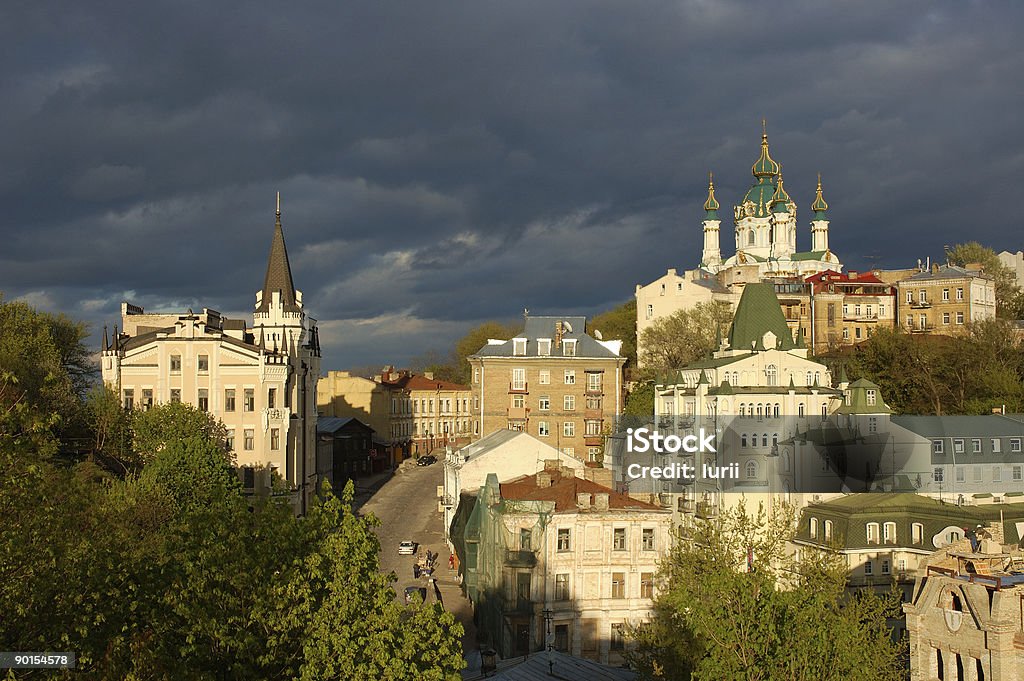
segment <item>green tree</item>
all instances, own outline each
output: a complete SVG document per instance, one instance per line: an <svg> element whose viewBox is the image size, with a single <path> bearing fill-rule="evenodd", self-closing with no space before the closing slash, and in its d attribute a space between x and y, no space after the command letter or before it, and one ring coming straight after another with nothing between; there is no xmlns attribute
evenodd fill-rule
<svg viewBox="0 0 1024 681"><path fill-rule="evenodd" d="M997 316L1009 319L1019 319L1024 317L1024 309L1021 305L1024 298L1016 282L1016 273L1001 262L994 250L974 241L953 245L946 249L946 258L952 264L962 267L976 263L981 265L984 272L994 278L997 310Z"/></svg>
<svg viewBox="0 0 1024 681"><path fill-rule="evenodd" d="M199 444L214 443L222 452L226 451L227 428L220 421L208 413L200 410L189 404L173 402L159 405L145 411L137 411L133 413L131 427L133 435L133 449L136 457L143 462L149 462L170 443L183 442L191 442Z"/></svg>
<svg viewBox="0 0 1024 681"><path fill-rule="evenodd" d="M728 303L713 301L700 303L693 307L659 319L643 331L640 337L640 360L644 375L649 376L680 369L717 348L719 338L724 337L732 320L732 310Z"/></svg>
<svg viewBox="0 0 1024 681"><path fill-rule="evenodd" d="M495 321L488 321L477 326L472 329L455 344L455 354L457 358L457 375L460 383L469 384L471 376L470 366L467 358L474 354L487 344L488 339L495 339L506 340L510 339L522 331L523 327L522 323L514 324L507 324Z"/></svg>
<svg viewBox="0 0 1024 681"><path fill-rule="evenodd" d="M679 679L741 681L778 680L901 680L900 646L892 643L886 617L899 611L898 595L879 597L869 593L853 598L845 596L846 571L833 554L819 553L797 562L786 548L794 533L793 511L748 513L742 503L714 520L698 520L676 543L662 570L663 588L657 598L652 626L636 629L637 646L632 658L643 679Z"/></svg>
<svg viewBox="0 0 1024 681"><path fill-rule="evenodd" d="M624 414L637 417L646 417L650 418L654 416L654 408L655 402L654 385L653 381L648 380L637 383L629 393L626 398L624 408Z"/></svg>
<svg viewBox="0 0 1024 681"><path fill-rule="evenodd" d="M636 367L637 361L636 304L635 298L619 306L595 316L590 320L588 332L593 336L595 331L599 331L605 340L622 340L621 355L627 358L627 365Z"/></svg>

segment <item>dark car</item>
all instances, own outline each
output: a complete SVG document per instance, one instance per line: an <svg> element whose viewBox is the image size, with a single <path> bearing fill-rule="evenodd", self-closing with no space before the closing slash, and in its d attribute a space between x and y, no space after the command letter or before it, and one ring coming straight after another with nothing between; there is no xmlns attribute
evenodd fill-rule
<svg viewBox="0 0 1024 681"><path fill-rule="evenodd" d="M427 590L425 587L409 586L405 588L405 604L411 604L414 595L418 594L420 598L421 602L426 602Z"/></svg>
<svg viewBox="0 0 1024 681"><path fill-rule="evenodd" d="M425 455L417 458L417 466L427 466L437 462L436 456L430 455Z"/></svg>

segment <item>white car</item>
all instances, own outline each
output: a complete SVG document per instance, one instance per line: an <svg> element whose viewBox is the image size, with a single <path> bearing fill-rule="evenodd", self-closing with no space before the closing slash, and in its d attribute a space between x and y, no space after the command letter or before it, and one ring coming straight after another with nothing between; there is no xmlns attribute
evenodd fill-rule
<svg viewBox="0 0 1024 681"><path fill-rule="evenodd" d="M407 540L403 541L399 544L398 553L400 555L411 555L415 554L416 544L411 541Z"/></svg>

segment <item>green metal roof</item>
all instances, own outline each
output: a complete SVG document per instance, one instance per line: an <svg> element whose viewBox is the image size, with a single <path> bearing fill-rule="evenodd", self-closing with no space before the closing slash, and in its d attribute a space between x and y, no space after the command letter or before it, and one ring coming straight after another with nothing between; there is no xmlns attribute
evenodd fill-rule
<svg viewBox="0 0 1024 681"><path fill-rule="evenodd" d="M735 314L729 334L730 347L735 350L758 347L765 334L770 331L778 338L778 349L789 350L795 347L792 335L782 311L772 283L750 283L745 286Z"/></svg>
<svg viewBox="0 0 1024 681"><path fill-rule="evenodd" d="M849 397L849 402L838 409L836 413L845 414L890 414L895 413L884 401L880 387L872 382L862 378L850 383L847 389ZM874 391L873 404L868 400L868 390ZM845 368L840 378L841 383L845 377Z"/></svg>
<svg viewBox="0 0 1024 681"><path fill-rule="evenodd" d="M817 260L822 260L828 251L811 251L807 252L801 252L793 253L790 257L790 261Z"/></svg>
<svg viewBox="0 0 1024 681"><path fill-rule="evenodd" d="M706 220L719 220L716 212L720 207L720 205L716 199L714 193L713 175L709 173L708 197L704 205L704 209L707 213L706 216Z"/></svg>
<svg viewBox="0 0 1024 681"><path fill-rule="evenodd" d="M822 189L820 173L819 174L815 200L811 206L811 210L815 212L815 220L822 220L826 219L824 213L828 210L828 205L823 198L822 193Z"/></svg>
<svg viewBox="0 0 1024 681"><path fill-rule="evenodd" d="M779 213L789 211L789 205L792 201L785 189L782 175L780 173L775 191L772 197L773 212Z"/></svg>

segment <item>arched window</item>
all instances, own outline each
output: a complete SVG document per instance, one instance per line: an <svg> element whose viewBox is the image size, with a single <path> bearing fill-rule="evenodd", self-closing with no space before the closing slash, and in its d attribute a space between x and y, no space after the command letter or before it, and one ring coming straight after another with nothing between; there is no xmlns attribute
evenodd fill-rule
<svg viewBox="0 0 1024 681"><path fill-rule="evenodd" d="M746 413L746 407L745 403L740 403L739 407L738 412L739 417L745 417Z"/></svg>
<svg viewBox="0 0 1024 681"><path fill-rule="evenodd" d="M748 445L747 439L747 435L744 433L745 434L741 434L741 447L745 449Z"/></svg>
<svg viewBox="0 0 1024 681"><path fill-rule="evenodd" d="M757 412L757 419L761 419L763 415L763 408L762 404L758 404L756 408Z"/></svg>
<svg viewBox="0 0 1024 681"><path fill-rule="evenodd" d="M733 373L732 371L732 385L737 386L739 385L739 373L734 371Z"/></svg>
<svg viewBox="0 0 1024 681"><path fill-rule="evenodd" d="M772 445L777 447L778 443L778 434L777 432L772 434Z"/></svg>
<svg viewBox="0 0 1024 681"><path fill-rule="evenodd" d="M812 385L812 372L808 371L807 370L805 377L805 384L808 386Z"/></svg>
<svg viewBox="0 0 1024 681"><path fill-rule="evenodd" d="M801 403L798 404L798 417L803 418L805 415L805 404L801 402Z"/></svg>
<svg viewBox="0 0 1024 681"><path fill-rule="evenodd" d="M821 419L822 421L826 420L827 416L827 404L822 404L821 409Z"/></svg>
<svg viewBox="0 0 1024 681"><path fill-rule="evenodd" d="M766 380L768 386L774 386L778 384L778 368L774 365L769 365L766 369Z"/></svg>
<svg viewBox="0 0 1024 681"><path fill-rule="evenodd" d="M816 517L811 517L809 523L809 536L813 539L817 538L818 534L818 521Z"/></svg>
<svg viewBox="0 0 1024 681"><path fill-rule="evenodd" d="M752 246L755 242L755 236L754 231L752 228L749 232L748 239L748 244Z"/></svg>
<svg viewBox="0 0 1024 681"><path fill-rule="evenodd" d="M791 472L791 460L790 455L788 451L784 451L782 456L783 460L783 468L784 472Z"/></svg>
<svg viewBox="0 0 1024 681"><path fill-rule="evenodd" d="M824 520L824 537L825 541L831 541L832 537L832 532L833 524L831 520Z"/></svg>
<svg viewBox="0 0 1024 681"><path fill-rule="evenodd" d="M746 465L746 479L753 479L757 477L757 463L754 461L748 461Z"/></svg>
<svg viewBox="0 0 1024 681"><path fill-rule="evenodd" d="M814 378L815 384L821 386L821 383L820 372L815 372L814 374Z"/></svg>
<svg viewBox="0 0 1024 681"><path fill-rule="evenodd" d="M780 404L776 403L774 406L773 412L773 416L776 418L780 418Z"/></svg>
<svg viewBox="0 0 1024 681"><path fill-rule="evenodd" d="M769 434L766 433L762 434L762 447L767 447L768 445L768 435Z"/></svg>

